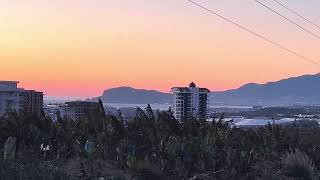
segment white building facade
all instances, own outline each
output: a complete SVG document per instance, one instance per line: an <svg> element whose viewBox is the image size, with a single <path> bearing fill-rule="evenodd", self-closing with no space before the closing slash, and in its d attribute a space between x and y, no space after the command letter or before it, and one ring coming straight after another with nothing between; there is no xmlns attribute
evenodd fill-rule
<svg viewBox="0 0 320 180"><path fill-rule="evenodd" d="M194 82L190 83L189 87L173 87L171 90L173 97L172 107L171 108L174 114L174 116L179 122L183 122L191 117L195 117L203 119L206 119L208 114L208 106L210 90L206 88L198 88Z"/></svg>
<svg viewBox="0 0 320 180"><path fill-rule="evenodd" d="M17 84L20 83L17 81L0 81L0 116L4 116L7 112L12 111L19 113L25 112L28 113L32 113L38 116L40 116L42 110L43 102L43 93L41 92L37 92L33 90L26 90L22 88L18 88Z"/></svg>

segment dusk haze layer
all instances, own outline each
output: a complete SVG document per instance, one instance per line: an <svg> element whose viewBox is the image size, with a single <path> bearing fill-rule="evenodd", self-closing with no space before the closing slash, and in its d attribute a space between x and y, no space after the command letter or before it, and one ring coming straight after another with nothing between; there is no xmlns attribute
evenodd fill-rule
<svg viewBox="0 0 320 180"><path fill-rule="evenodd" d="M0 4L0 79L7 80L19 80L23 87L41 90L50 96L68 96L91 97L100 95L105 89L121 86L130 86L138 88L155 89L164 92L169 92L171 87L178 85L183 86L194 80L200 87L206 87L214 91L236 88L250 82L263 83L299 75L319 73L320 66L311 63L251 35L247 32L196 7L184 0L67 0L30 0L26 1L12 0L2 0ZM272 12L268 11L252 0L235 1L235 0L211 1L199 0L198 2L251 29L315 61L320 63L320 41L316 38L280 18ZM320 24L319 0L292 0L284 2L314 22ZM263 2L269 5L315 33L320 34L320 30L295 16L271 1L264 0Z"/></svg>

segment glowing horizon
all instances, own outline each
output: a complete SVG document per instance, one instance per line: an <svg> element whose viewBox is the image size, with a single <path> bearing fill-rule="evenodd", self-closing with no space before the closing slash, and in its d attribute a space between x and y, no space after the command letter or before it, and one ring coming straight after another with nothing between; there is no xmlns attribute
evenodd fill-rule
<svg viewBox="0 0 320 180"><path fill-rule="evenodd" d="M20 87L42 91L51 96L70 96L89 97L101 95L104 90L114 87L125 86L169 92L171 86L183 86L192 81L196 82L198 86L206 87L214 91L232 89L247 83L263 83L306 74L315 74L319 72L319 67L304 61L295 56L252 36L247 33L195 7L183 0L120 0L94 0L89 2L84 0L71 0L67 2L62 0L50 1L32 0L25 2L14 0L0 2L0 17L3 23L0 24L0 80L20 80ZM262 8L250 0L236 2L232 0L218 1L197 1L244 25L249 27L262 34L320 63L320 41L307 34ZM295 0L285 3L320 24L318 9L320 1L314 0L300 1ZM319 30L309 25L280 7L270 3L274 7L296 21L310 29L314 32L320 34Z"/></svg>

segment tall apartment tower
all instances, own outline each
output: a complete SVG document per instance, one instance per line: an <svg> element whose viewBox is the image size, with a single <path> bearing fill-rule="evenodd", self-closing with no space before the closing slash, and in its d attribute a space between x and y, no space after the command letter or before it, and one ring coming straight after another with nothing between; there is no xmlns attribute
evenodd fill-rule
<svg viewBox="0 0 320 180"><path fill-rule="evenodd" d="M210 90L206 88L198 88L194 82L190 83L189 87L174 87L171 89L173 96L172 109L175 117L179 122L183 122L189 118L192 117L196 117L204 119L207 118L208 110L208 102L209 98Z"/></svg>
<svg viewBox="0 0 320 180"><path fill-rule="evenodd" d="M24 112L36 115L36 116L40 116L42 111L43 103L43 93L32 90L27 90L20 88L16 85L20 82L17 81L0 81L0 116L6 115L4 114L9 111L14 111L18 113L22 113Z"/></svg>

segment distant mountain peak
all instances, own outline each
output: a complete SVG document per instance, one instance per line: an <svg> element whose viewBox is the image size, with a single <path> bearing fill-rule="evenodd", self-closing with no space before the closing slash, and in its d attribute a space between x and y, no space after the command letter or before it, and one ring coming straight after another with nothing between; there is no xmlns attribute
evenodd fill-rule
<svg viewBox="0 0 320 180"><path fill-rule="evenodd" d="M155 90L137 89L132 87L126 86L120 86L122 87L118 87L105 90L100 98L101 98L104 103L112 103L143 104L150 104L157 103L162 104L170 102L171 96L171 94L167 93L163 93Z"/></svg>

